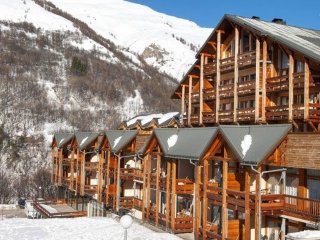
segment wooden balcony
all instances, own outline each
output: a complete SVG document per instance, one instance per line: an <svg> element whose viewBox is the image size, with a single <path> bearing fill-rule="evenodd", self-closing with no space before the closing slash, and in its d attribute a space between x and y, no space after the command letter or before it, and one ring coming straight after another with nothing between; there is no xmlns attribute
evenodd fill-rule
<svg viewBox="0 0 320 240"><path fill-rule="evenodd" d="M285 195L284 197L285 213L289 215L300 217L303 217L313 221L317 221L319 220L320 212L320 202L319 200L307 199L294 196Z"/></svg>
<svg viewBox="0 0 320 240"><path fill-rule="evenodd" d="M215 224L211 223L207 223L206 230L205 228L207 238L211 239L215 239L220 240L222 239L222 237L218 232L218 226ZM201 228L199 229L202 236L203 236L203 228Z"/></svg>
<svg viewBox="0 0 320 240"><path fill-rule="evenodd" d="M109 195L114 196L116 195L117 188L116 184L111 184L107 185L107 190Z"/></svg>
<svg viewBox="0 0 320 240"><path fill-rule="evenodd" d="M203 100L206 101L210 101L214 99L215 99L216 95L215 97L216 93L215 88L206 88L208 89L203 89Z"/></svg>
<svg viewBox="0 0 320 240"><path fill-rule="evenodd" d="M193 217L191 216L184 216L180 215L180 216L175 218L174 229L171 230L175 233L189 233L193 232Z"/></svg>
<svg viewBox="0 0 320 240"><path fill-rule="evenodd" d="M221 123L228 122L233 122L233 110L219 110L219 122L223 122Z"/></svg>
<svg viewBox="0 0 320 240"><path fill-rule="evenodd" d="M288 75L283 75L285 76L280 76L269 78L266 81L266 91L267 93L271 92L284 91L288 91L289 79Z"/></svg>
<svg viewBox="0 0 320 240"><path fill-rule="evenodd" d="M309 106L309 119L319 121L320 119L320 103L310 103Z"/></svg>
<svg viewBox="0 0 320 240"><path fill-rule="evenodd" d="M133 208L137 209L138 210L142 211L143 206L143 202L142 199L136 198L134 196L133 201Z"/></svg>
<svg viewBox="0 0 320 240"><path fill-rule="evenodd" d="M240 122L254 121L255 117L255 108L245 108L241 109L238 109L237 112L237 121Z"/></svg>
<svg viewBox="0 0 320 240"><path fill-rule="evenodd" d="M239 69L245 68L247 67L251 67L256 65L256 51L249 51L251 52L247 52L238 55L238 65Z"/></svg>
<svg viewBox="0 0 320 240"><path fill-rule="evenodd" d="M220 60L220 70L222 73L225 72L233 71L234 69L234 61L235 57L233 56L226 58Z"/></svg>
<svg viewBox="0 0 320 240"><path fill-rule="evenodd" d="M70 178L64 177L63 177L61 181L62 185L69 186L70 184Z"/></svg>
<svg viewBox="0 0 320 240"><path fill-rule="evenodd" d="M203 123L215 123L215 113L213 112L204 112L202 113L203 119Z"/></svg>
<svg viewBox="0 0 320 240"><path fill-rule="evenodd" d="M176 182L176 194L188 194L192 195L194 192L194 181L190 179L177 179Z"/></svg>
<svg viewBox="0 0 320 240"><path fill-rule="evenodd" d="M100 163L96 162L85 162L85 170L88 171L98 171L98 164Z"/></svg>
<svg viewBox="0 0 320 240"><path fill-rule="evenodd" d="M288 115L289 109L288 105L284 105L280 106L276 106L266 107L266 119L269 120L286 120L288 119ZM293 118L296 119L303 119L304 109L304 105L302 104L293 104Z"/></svg>
<svg viewBox="0 0 320 240"><path fill-rule="evenodd" d="M125 208L132 209L134 205L134 198L132 197L120 197L120 207Z"/></svg>
<svg viewBox="0 0 320 240"><path fill-rule="evenodd" d="M199 103L200 101L200 96L199 92L195 92L191 93L191 102L194 103Z"/></svg>
<svg viewBox="0 0 320 240"><path fill-rule="evenodd" d="M204 65L204 75L207 76L211 76L215 74L216 72L216 62L214 61L215 62L208 63Z"/></svg>
<svg viewBox="0 0 320 240"><path fill-rule="evenodd" d="M133 168L121 168L120 171L120 178L123 179L130 179L139 178L143 178L143 174L141 169Z"/></svg>
<svg viewBox="0 0 320 240"><path fill-rule="evenodd" d="M62 165L67 166L71 165L70 164L71 159L69 158L63 158L62 161Z"/></svg>
<svg viewBox="0 0 320 240"><path fill-rule="evenodd" d="M219 88L219 94L220 98L227 98L232 97L233 99L234 95L234 83L230 83L232 84L220 85Z"/></svg>
<svg viewBox="0 0 320 240"><path fill-rule="evenodd" d="M88 194L93 194L97 193L98 186L96 185L85 185L84 188L84 192Z"/></svg>
<svg viewBox="0 0 320 240"><path fill-rule="evenodd" d="M110 168L114 169L117 168L117 160L116 159L112 157L112 158L109 159L109 164Z"/></svg>
<svg viewBox="0 0 320 240"><path fill-rule="evenodd" d="M191 114L190 121L190 122L193 126L193 123L195 125L199 124L199 114Z"/></svg>
<svg viewBox="0 0 320 240"><path fill-rule="evenodd" d="M248 95L254 95L255 93L255 80L250 80L252 81L247 81L238 83L238 90L237 88L238 94L239 96Z"/></svg>

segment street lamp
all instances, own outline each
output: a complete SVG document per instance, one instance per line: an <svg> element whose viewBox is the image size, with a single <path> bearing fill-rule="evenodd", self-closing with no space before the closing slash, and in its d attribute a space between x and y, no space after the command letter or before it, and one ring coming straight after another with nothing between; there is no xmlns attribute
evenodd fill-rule
<svg viewBox="0 0 320 240"><path fill-rule="evenodd" d="M131 216L129 215L125 215L121 217L120 222L121 226L123 227L125 231L124 232L124 240L127 240L127 229L130 228L133 222L133 220Z"/></svg>

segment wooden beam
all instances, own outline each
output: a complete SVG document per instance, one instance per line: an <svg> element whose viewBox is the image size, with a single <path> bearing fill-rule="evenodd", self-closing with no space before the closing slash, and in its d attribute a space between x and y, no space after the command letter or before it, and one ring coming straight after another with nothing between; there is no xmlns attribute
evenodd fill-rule
<svg viewBox="0 0 320 240"><path fill-rule="evenodd" d="M227 199L227 195L226 191L228 186L227 187L228 177L228 163L227 161L223 161L223 167L222 172L223 170L222 181L222 239L227 239L228 235L228 218ZM226 157L227 153L226 154L226 150L224 147L224 157Z"/></svg>
<svg viewBox="0 0 320 240"><path fill-rule="evenodd" d="M203 196L202 200L203 198L202 204L203 202L202 211L203 214L202 219L203 239L206 239L207 218L208 204L207 192L208 178L208 160L203 160Z"/></svg>
<svg viewBox="0 0 320 240"><path fill-rule="evenodd" d="M260 41L257 37L256 39L256 73L255 90L255 122L258 122L259 120L259 103L260 97L259 92L260 88L259 84L260 86Z"/></svg>
<svg viewBox="0 0 320 240"><path fill-rule="evenodd" d="M108 206L109 191L110 183L110 165L111 155L111 151L109 148L107 151L106 171L106 180L105 178L106 186L106 190L107 188L106 195L106 205Z"/></svg>
<svg viewBox="0 0 320 240"><path fill-rule="evenodd" d="M200 77L199 94L199 125L201 125L203 121L202 117L203 109L203 95L204 79L204 56L205 55L201 54L201 60L200 65L201 63L200 73Z"/></svg>
<svg viewBox="0 0 320 240"><path fill-rule="evenodd" d="M294 65L294 61L291 51L289 54L289 77L288 75L289 81L289 90L288 97L289 95L288 104L288 119L291 123L293 119L293 79Z"/></svg>
<svg viewBox="0 0 320 240"><path fill-rule="evenodd" d="M261 190L260 187L260 175L258 174L256 174L256 185L255 202L255 239L260 239L260 230L259 226L260 224L259 219L260 213L260 209L259 194ZM261 172L261 166L259 166L257 170L259 172Z"/></svg>
<svg viewBox="0 0 320 240"><path fill-rule="evenodd" d="M263 39L263 54L262 59L263 57L262 70L262 87L261 85L262 93L261 111L262 113L261 120L262 122L266 122L265 110L266 104L266 87L267 69L267 43L266 39Z"/></svg>
<svg viewBox="0 0 320 240"><path fill-rule="evenodd" d="M239 30L237 26L235 28L235 48L234 65L234 103L233 120L235 122L237 122L237 118L238 100L238 93L237 91L239 74L238 70L238 63L239 45Z"/></svg>
<svg viewBox="0 0 320 240"><path fill-rule="evenodd" d="M171 171L171 162L169 161L167 161L167 167L166 184L166 226L167 230L169 228L170 212L170 187Z"/></svg>
<svg viewBox="0 0 320 240"><path fill-rule="evenodd" d="M151 154L149 154L147 158L146 169L147 176L146 183L146 214L149 221L150 213L150 199L151 183L150 185L151 179L151 160L152 162Z"/></svg>
<svg viewBox="0 0 320 240"><path fill-rule="evenodd" d="M181 104L181 115L184 116L185 108L185 87L187 86L183 85L182 88Z"/></svg>
<svg viewBox="0 0 320 240"><path fill-rule="evenodd" d="M192 125L191 124L191 117L192 103L191 99L192 89L192 80L193 80L192 76L189 76L189 86L188 101L188 119L187 117L188 126Z"/></svg>
<svg viewBox="0 0 320 240"><path fill-rule="evenodd" d="M172 195L171 202L171 228L174 233L175 229L175 225L176 207L176 160L172 160L172 186L171 197Z"/></svg>
<svg viewBox="0 0 320 240"><path fill-rule="evenodd" d="M70 170L70 180L69 189L73 190L74 188L73 184L74 180L74 167L75 169L74 160L75 160L74 155L75 155L74 153L74 149L72 149L71 155Z"/></svg>
<svg viewBox="0 0 320 240"><path fill-rule="evenodd" d="M81 159L81 175L80 173L81 178L80 185L80 195L83 196L84 196L84 192L85 180L86 171L85 170L85 155L86 157L85 151L80 155L82 156Z"/></svg>
<svg viewBox="0 0 320 240"><path fill-rule="evenodd" d="M219 123L219 117L220 99L219 91L220 81L220 67L221 49L221 31L217 31L217 49L216 66L216 102L216 109L215 113L216 119L216 123Z"/></svg>
<svg viewBox="0 0 320 240"><path fill-rule="evenodd" d="M250 201L250 186L251 184L250 173L248 169L245 169L245 235L244 239L250 240L251 236L251 218Z"/></svg>
<svg viewBox="0 0 320 240"><path fill-rule="evenodd" d="M155 221L155 225L158 226L159 222L159 212L160 198L159 193L160 195L160 177L161 171L160 173L161 167L161 155L159 154L157 156L157 162L156 179L156 206ZM158 153L161 151L159 145L158 147Z"/></svg>
<svg viewBox="0 0 320 240"><path fill-rule="evenodd" d="M200 191L201 173L201 167L198 162L198 164L196 166L196 173L195 192L195 208L194 227L194 239L197 240L199 239L199 235L200 219L201 214L200 201L201 201L200 196Z"/></svg>
<svg viewBox="0 0 320 240"><path fill-rule="evenodd" d="M304 66L304 120L308 120L309 118L309 91L310 79L310 75L309 64L307 59L305 59Z"/></svg>

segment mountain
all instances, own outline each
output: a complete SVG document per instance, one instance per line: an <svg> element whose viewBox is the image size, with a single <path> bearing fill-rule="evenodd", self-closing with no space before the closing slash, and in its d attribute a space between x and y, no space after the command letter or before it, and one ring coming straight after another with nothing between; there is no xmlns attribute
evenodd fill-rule
<svg viewBox="0 0 320 240"><path fill-rule="evenodd" d="M178 110L170 96L182 74L187 71L201 42L209 35L209 30L200 28L194 23L155 12L147 7L120 0L64 1L49 2L42 0L1 0L0 13L0 171L10 171L12 177L23 176L40 168L47 167L50 160L49 145L54 131L89 130L96 131L116 127L121 120L130 118L140 113L165 112Z"/></svg>

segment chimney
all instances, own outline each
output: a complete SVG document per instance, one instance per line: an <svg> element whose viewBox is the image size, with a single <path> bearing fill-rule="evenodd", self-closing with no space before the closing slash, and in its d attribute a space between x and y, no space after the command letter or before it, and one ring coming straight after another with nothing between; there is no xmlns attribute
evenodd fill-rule
<svg viewBox="0 0 320 240"><path fill-rule="evenodd" d="M259 20L260 20L260 17L258 16L252 16L252 19Z"/></svg>
<svg viewBox="0 0 320 240"><path fill-rule="evenodd" d="M286 21L282 20L284 19L278 18L274 18L272 21L272 23L278 23L276 24L286 25Z"/></svg>

